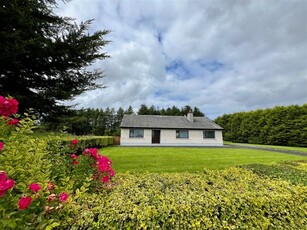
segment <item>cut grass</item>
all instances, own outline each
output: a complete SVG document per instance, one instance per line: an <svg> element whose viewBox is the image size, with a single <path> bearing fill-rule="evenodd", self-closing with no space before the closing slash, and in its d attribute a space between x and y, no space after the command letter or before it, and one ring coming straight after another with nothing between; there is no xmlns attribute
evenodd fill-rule
<svg viewBox="0 0 307 230"><path fill-rule="evenodd" d="M233 145L237 145L251 147L269 148L275 149L288 150L293 151L306 152L307 154L307 148L305 147L299 147L283 146L269 145L255 144L239 143L228 142L224 141L224 144Z"/></svg>
<svg viewBox="0 0 307 230"><path fill-rule="evenodd" d="M100 149L100 154L105 155L111 159L113 163L113 167L116 172L159 172L198 172L204 169L222 169L238 165L255 164L269 164L276 162L302 160L306 160L307 157L266 151L261 150L245 149L210 148L196 148L148 147L109 147Z"/></svg>

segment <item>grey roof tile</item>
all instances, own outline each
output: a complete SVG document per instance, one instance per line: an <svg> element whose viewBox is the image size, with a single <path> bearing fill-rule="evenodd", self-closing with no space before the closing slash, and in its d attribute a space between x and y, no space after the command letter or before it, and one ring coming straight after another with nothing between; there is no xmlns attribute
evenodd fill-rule
<svg viewBox="0 0 307 230"><path fill-rule="evenodd" d="M122 121L120 128L156 128L163 129L161 128L170 129L206 129L219 130L224 129L218 125L208 118L206 117L194 117L193 122L189 122L186 116L171 116L149 115L129 115L125 114Z"/></svg>

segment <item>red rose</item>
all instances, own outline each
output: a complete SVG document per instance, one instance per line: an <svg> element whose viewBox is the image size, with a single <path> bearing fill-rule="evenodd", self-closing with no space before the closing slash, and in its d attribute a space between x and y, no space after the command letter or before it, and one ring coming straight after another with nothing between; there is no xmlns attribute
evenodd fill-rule
<svg viewBox="0 0 307 230"><path fill-rule="evenodd" d="M13 126L17 126L19 122L19 120L14 118L12 119L10 119L8 123L9 125Z"/></svg>
<svg viewBox="0 0 307 230"><path fill-rule="evenodd" d="M63 191L60 195L59 200L61 202L65 202L68 198L68 194L64 192Z"/></svg>
<svg viewBox="0 0 307 230"><path fill-rule="evenodd" d="M4 116L6 117L16 113L18 109L18 101L13 98L8 98L10 99L5 98L2 96L0 96L0 116Z"/></svg>
<svg viewBox="0 0 307 230"><path fill-rule="evenodd" d="M4 191L0 190L0 198L4 196L6 193L6 191Z"/></svg>
<svg viewBox="0 0 307 230"><path fill-rule="evenodd" d="M103 183L108 183L109 181L109 177L107 176L105 176L101 179Z"/></svg>
<svg viewBox="0 0 307 230"><path fill-rule="evenodd" d="M3 146L4 146L3 142L0 141L0 150L3 150Z"/></svg>
<svg viewBox="0 0 307 230"><path fill-rule="evenodd" d="M78 144L78 140L76 139L72 140L71 141L71 145L77 145Z"/></svg>
<svg viewBox="0 0 307 230"><path fill-rule="evenodd" d="M32 183L31 185L30 183L29 189L35 193L39 191L41 188L37 183Z"/></svg>
<svg viewBox="0 0 307 230"><path fill-rule="evenodd" d="M32 202L32 198L28 196L26 196L21 198L20 198L18 203L19 209L19 210L23 210L27 208L31 203Z"/></svg>
<svg viewBox="0 0 307 230"><path fill-rule="evenodd" d="M72 164L75 165L79 164L78 163L78 162L79 161L73 160Z"/></svg>

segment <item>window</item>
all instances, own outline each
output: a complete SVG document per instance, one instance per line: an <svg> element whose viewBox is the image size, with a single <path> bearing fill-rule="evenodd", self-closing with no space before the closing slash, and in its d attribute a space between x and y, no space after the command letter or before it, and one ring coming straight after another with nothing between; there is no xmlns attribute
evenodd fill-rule
<svg viewBox="0 0 307 230"><path fill-rule="evenodd" d="M208 130L204 130L206 131L203 131L203 138L215 138L215 131Z"/></svg>
<svg viewBox="0 0 307 230"><path fill-rule="evenodd" d="M130 129L129 132L129 137L132 138L143 138L144 136L144 129Z"/></svg>
<svg viewBox="0 0 307 230"><path fill-rule="evenodd" d="M187 130L176 130L176 138L189 138L189 131Z"/></svg>

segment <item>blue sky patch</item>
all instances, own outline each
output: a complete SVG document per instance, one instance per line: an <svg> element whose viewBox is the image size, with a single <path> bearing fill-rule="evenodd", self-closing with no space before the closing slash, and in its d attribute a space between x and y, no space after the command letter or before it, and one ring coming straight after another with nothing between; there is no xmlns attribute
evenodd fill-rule
<svg viewBox="0 0 307 230"><path fill-rule="evenodd" d="M211 72L215 72L220 70L224 68L224 64L220 62L215 60L214 61L210 61L200 60L196 62L202 67L206 69Z"/></svg>
<svg viewBox="0 0 307 230"><path fill-rule="evenodd" d="M192 73L188 66L183 61L179 59L180 60L175 60L170 63L170 64L165 67L165 71L168 73L170 73L174 74L180 79L188 79L192 77Z"/></svg>

